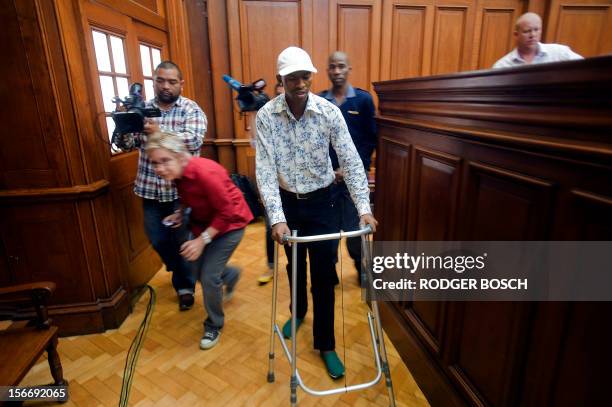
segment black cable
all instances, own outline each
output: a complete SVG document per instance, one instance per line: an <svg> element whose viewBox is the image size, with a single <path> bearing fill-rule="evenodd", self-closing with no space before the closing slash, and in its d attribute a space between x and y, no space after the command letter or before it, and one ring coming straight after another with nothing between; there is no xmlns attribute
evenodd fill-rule
<svg viewBox="0 0 612 407"><path fill-rule="evenodd" d="M145 336L151 321L154 307L156 300L156 291L150 286L146 284L146 288L150 291L150 296L145 313L144 317L131 344L127 354L126 361L124 368L123 378L119 406L123 407L128 405L129 397L136 365Z"/></svg>

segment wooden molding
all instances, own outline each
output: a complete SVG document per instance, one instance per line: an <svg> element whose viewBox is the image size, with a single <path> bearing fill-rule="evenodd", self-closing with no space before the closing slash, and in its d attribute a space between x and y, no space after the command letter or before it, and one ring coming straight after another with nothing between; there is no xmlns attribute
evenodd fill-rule
<svg viewBox="0 0 612 407"><path fill-rule="evenodd" d="M123 14L133 17L142 22L164 31L168 30L166 20L162 15L158 14L138 3L128 0L96 0L94 1L106 6Z"/></svg>
<svg viewBox="0 0 612 407"><path fill-rule="evenodd" d="M482 130L471 128L467 126L452 125L442 124L438 122L419 120L410 120L387 117L379 117L379 123L397 127L408 127L436 132L453 136L460 136L465 139L490 142L494 144L523 148L528 147L553 152L575 153L589 155L595 155L610 159L612 158L612 145L608 144L579 141L542 136L537 136L529 134L520 134L495 130Z"/></svg>
<svg viewBox="0 0 612 407"><path fill-rule="evenodd" d="M251 147L251 140L249 139L234 139L232 144L238 147Z"/></svg>
<svg viewBox="0 0 612 407"><path fill-rule="evenodd" d="M34 201L37 203L53 201L68 201L88 199L94 198L108 191L110 183L106 180L100 180L93 183L84 185L78 185L70 187L45 188L35 189L17 189L0 191L0 204L14 204L20 202L30 202Z"/></svg>
<svg viewBox="0 0 612 407"><path fill-rule="evenodd" d="M550 64L539 64L502 69L475 71L387 81L374 83L375 90L381 96L386 96L391 99L397 99L401 96L407 96L411 99L417 96L416 91L420 93L424 91L428 92L428 99L435 96L437 100L447 100L443 95L449 95L448 100L456 99L456 91L464 91L469 100L473 101L475 97L493 96L497 99L504 99L509 91L511 95L522 91L527 92L523 101L529 101L532 96L546 96L549 101L552 94L561 94L565 91L574 90L578 84L582 86L589 85L588 89L597 85L603 85L609 88L612 69L612 56L602 56L581 60L569 61ZM593 95L599 100L603 100L604 96ZM579 89L578 92L583 93L586 89ZM565 100L566 105L571 103Z"/></svg>
<svg viewBox="0 0 612 407"><path fill-rule="evenodd" d="M95 302L84 304L75 304L49 307L49 313L53 320L60 328L60 336L68 336L87 333L102 332L108 329L113 329L118 328L129 313L129 296L127 292L124 288L119 288L114 294L107 298L99 299Z"/></svg>
<svg viewBox="0 0 612 407"><path fill-rule="evenodd" d="M583 155L591 155L606 160L612 159L612 143L607 135L612 127L612 117L609 113L610 103L606 95L612 92L612 56L592 58L593 59L488 71L481 71L431 77L389 81L374 83L380 99L380 123L384 125L422 129L473 140L483 141L519 148L526 148ZM586 133L580 129L590 129Z"/></svg>
<svg viewBox="0 0 612 407"><path fill-rule="evenodd" d="M234 139L223 138L219 138L212 141L216 146L232 146L234 141Z"/></svg>

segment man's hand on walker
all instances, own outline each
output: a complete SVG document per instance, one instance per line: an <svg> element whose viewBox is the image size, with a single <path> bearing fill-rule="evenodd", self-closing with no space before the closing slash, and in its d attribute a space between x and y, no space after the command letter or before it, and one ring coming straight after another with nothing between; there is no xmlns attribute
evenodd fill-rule
<svg viewBox="0 0 612 407"><path fill-rule="evenodd" d="M360 225L363 226L370 225L372 229L372 233L376 232L376 227L378 224L377 220L371 215L373 214L365 214L360 216Z"/></svg>
<svg viewBox="0 0 612 407"><path fill-rule="evenodd" d="M291 234L290 230L285 222L281 222L276 224L272 227L271 235L272 239L282 245L289 243L282 240L284 235L290 236ZM291 246L290 242L288 246Z"/></svg>

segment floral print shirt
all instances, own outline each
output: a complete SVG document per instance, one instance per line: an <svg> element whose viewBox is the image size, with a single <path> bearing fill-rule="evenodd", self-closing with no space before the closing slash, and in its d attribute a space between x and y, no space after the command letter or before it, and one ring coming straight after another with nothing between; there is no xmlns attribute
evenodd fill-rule
<svg viewBox="0 0 612 407"><path fill-rule="evenodd" d="M259 110L256 119L256 174L257 182L271 225L286 221L283 211L279 188L296 193L308 193L329 186L335 178L329 153L330 142L338 156L340 165L344 171L344 179L360 216L371 213L369 199L369 188L363 165L351 138L345 121L339 109L322 97L309 93L306 108L301 118L296 120L286 102L284 94L276 97Z"/></svg>

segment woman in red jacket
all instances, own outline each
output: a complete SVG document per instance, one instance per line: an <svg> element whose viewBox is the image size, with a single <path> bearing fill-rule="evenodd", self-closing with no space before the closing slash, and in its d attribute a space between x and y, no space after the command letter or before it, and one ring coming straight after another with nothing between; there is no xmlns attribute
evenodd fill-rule
<svg viewBox="0 0 612 407"><path fill-rule="evenodd" d="M181 209L164 219L164 224L180 227L184 208L191 207L190 224L193 239L189 239L182 244L180 253L187 260L195 262L197 276L201 283L204 297L204 303L208 316L204 323L204 335L200 342L200 349L209 349L217 344L224 322L223 301L231 298L240 275L239 269L227 265L228 260L243 237L245 227L253 218L240 190L233 183L224 167L212 160L191 156L177 136L169 132L160 132L151 135L146 144L145 149L157 175L165 179L174 181L177 187L181 204ZM223 285L227 286L224 299Z"/></svg>

